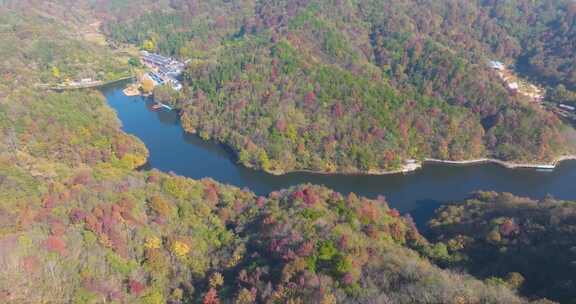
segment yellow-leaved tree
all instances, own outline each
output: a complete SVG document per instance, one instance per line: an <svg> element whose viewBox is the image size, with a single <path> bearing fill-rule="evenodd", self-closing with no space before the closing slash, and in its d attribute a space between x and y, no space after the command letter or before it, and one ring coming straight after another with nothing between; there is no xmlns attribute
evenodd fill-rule
<svg viewBox="0 0 576 304"><path fill-rule="evenodd" d="M59 68L55 66L53 67L52 68L52 75L56 78L60 78L61 76L61 72Z"/></svg>
<svg viewBox="0 0 576 304"><path fill-rule="evenodd" d="M151 93L153 90L155 85L153 81L148 77L143 77L141 83L142 89L144 93Z"/></svg>
<svg viewBox="0 0 576 304"><path fill-rule="evenodd" d="M190 246L187 244L181 241L175 241L172 245L172 252L177 256L181 258L186 256L190 251Z"/></svg>
<svg viewBox="0 0 576 304"><path fill-rule="evenodd" d="M144 49L148 51L153 51L155 48L155 42L153 40L149 39L148 39L144 41L142 46L143 48Z"/></svg>

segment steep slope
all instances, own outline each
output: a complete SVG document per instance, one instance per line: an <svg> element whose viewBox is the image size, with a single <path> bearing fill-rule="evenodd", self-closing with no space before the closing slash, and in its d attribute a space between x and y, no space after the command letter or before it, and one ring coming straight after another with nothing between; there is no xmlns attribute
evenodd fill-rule
<svg viewBox="0 0 576 304"><path fill-rule="evenodd" d="M126 20L109 22L106 28L110 37L116 41L146 45L164 53L192 59L186 75L189 88L175 104L182 108L182 121L187 130L228 144L236 151L242 164L277 173L304 169L329 172L374 172L397 169L408 159L438 158L457 160L491 157L512 161L549 161L560 155L573 152L573 144L566 141L566 133L573 132L556 117L523 97L512 94L488 66L488 60L497 59L513 63L528 56L528 42L545 36L546 30L562 33L548 23L553 18L563 16L569 2L546 1L541 5L531 1L483 2L446 1L430 3L374 0L370 1L249 1L241 3L214 1L208 6L191 1ZM564 44L564 52L542 51L549 60L571 50L570 44ZM526 15L513 14L518 7Z"/></svg>
<svg viewBox="0 0 576 304"><path fill-rule="evenodd" d="M285 302L304 303L316 301L362 303L369 301L399 303L526 303L506 287L487 285L468 276L440 270L412 249L425 250L429 245L418 233L409 219L402 217L382 200L369 200L351 195L346 198L325 188L307 185L271 194L267 197L256 197L253 193L207 180L196 181L155 171L149 172L134 171L146 160L146 149L139 141L121 132L118 122L97 91L85 90L60 93L38 89L34 85L51 66L66 67L70 56L58 57L59 46L48 67L43 56L26 50L40 37L69 47L61 52L85 52L97 61L75 62L74 68L64 69L73 78L93 68L106 70L106 65L97 60L110 57L108 50L71 34L76 29L64 26L66 18L41 7L61 4L52 1L10 3L0 7L0 17L10 22L0 41L0 51L12 47L5 58L11 63L1 67L15 68L9 77L0 78L0 224L0 303L219 303ZM58 75L47 75L48 81L60 81ZM114 68L127 69L125 64L117 62ZM46 13L53 18L46 22Z"/></svg>
<svg viewBox="0 0 576 304"><path fill-rule="evenodd" d="M105 104L104 98L98 92L87 92L69 91L58 93L37 89L39 83L61 83L67 78L78 79L87 75L96 75L94 79L111 80L130 74L127 64L120 62L104 47L76 38L69 27L68 19L54 15L48 15L51 10L43 10L38 6L31 6L27 9L10 9L0 5L0 17L7 22L0 32L3 60L0 64L0 71L2 75L0 82L0 112L2 132L1 144L3 153L10 153L19 160L25 162L28 157L58 162L71 166L94 165L104 162L114 162L118 165L133 168L144 165L148 153L142 143L119 131L119 123L115 115ZM53 10L61 13L63 7Z"/></svg>
<svg viewBox="0 0 576 304"><path fill-rule="evenodd" d="M381 303L523 303L505 287L492 287L466 276L440 270L403 245L412 243L421 238L411 225L386 206L384 201L371 201L354 197L345 198L324 188L308 186L272 194L267 198L257 198L251 193L205 180L195 181L154 172L146 174L107 169L61 170L62 174L48 182L10 164L11 159L3 157L1 162L2 182L0 186L1 244L0 299L5 303L73 302L78 303L186 303L213 298L244 303L280 301L363 303L374 301Z"/></svg>
<svg viewBox="0 0 576 304"><path fill-rule="evenodd" d="M574 227L576 202L560 201L550 198L540 201L516 197L510 194L502 193L483 192L475 195L470 200L442 207L436 213L436 217L430 221L431 232L435 240L444 242L447 255L444 259L448 266L465 269L480 277L493 277L492 282L503 283L520 289L521 293L528 296L545 297L565 303L571 303L576 299L575 284L573 273L574 262L576 258L575 248Z"/></svg>

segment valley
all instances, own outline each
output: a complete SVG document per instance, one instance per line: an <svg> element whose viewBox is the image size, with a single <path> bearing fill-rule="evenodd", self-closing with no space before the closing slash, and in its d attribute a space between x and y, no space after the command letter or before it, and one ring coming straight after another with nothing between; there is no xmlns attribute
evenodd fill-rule
<svg viewBox="0 0 576 304"><path fill-rule="evenodd" d="M332 0L266 1L174 0L20 1L0 0L0 209L0 303L48 303L241 304L264 303L384 303L525 304L572 303L576 298L575 262L576 180L576 131L571 124L571 110L575 102L575 47L576 4L567 0L460 1Z"/></svg>

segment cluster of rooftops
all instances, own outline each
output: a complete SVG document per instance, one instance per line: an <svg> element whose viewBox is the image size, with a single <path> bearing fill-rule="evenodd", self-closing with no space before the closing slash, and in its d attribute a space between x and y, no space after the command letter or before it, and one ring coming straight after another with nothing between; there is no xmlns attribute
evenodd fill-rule
<svg viewBox="0 0 576 304"><path fill-rule="evenodd" d="M520 87L519 83L515 81L511 81L508 77L503 74L507 69L506 65L499 61L490 61L489 66L493 69L498 71L501 78L507 85L510 90L515 91L519 91ZM524 92L524 94L530 97L539 102L540 102L544 99L543 90L539 88L532 84L528 86L531 92ZM570 105L564 104L558 104L557 107L565 111L576 112L576 107Z"/></svg>
<svg viewBox="0 0 576 304"><path fill-rule="evenodd" d="M543 101L544 97L544 90L528 82L522 80L515 76L513 72L511 72L505 64L499 61L490 61L489 65L492 69L496 70L500 79L505 83L507 88L511 91L528 97L532 100L539 103Z"/></svg>
<svg viewBox="0 0 576 304"><path fill-rule="evenodd" d="M174 59L157 54L145 51L141 51L141 61L147 66L153 70L147 73L147 75L156 85L169 84L176 90L180 90L182 86L178 78L184 70L185 64Z"/></svg>

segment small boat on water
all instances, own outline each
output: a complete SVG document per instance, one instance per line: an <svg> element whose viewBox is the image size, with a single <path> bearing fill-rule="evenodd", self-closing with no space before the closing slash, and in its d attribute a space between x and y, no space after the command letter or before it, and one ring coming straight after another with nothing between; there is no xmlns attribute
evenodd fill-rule
<svg viewBox="0 0 576 304"><path fill-rule="evenodd" d="M158 110L162 108L164 108L170 111L171 111L174 109L168 105L158 102L156 102L153 106L152 104L152 109L154 110Z"/></svg>
<svg viewBox="0 0 576 304"><path fill-rule="evenodd" d="M540 165L536 167L536 171L539 172L553 172L555 170L556 166L557 165Z"/></svg>

